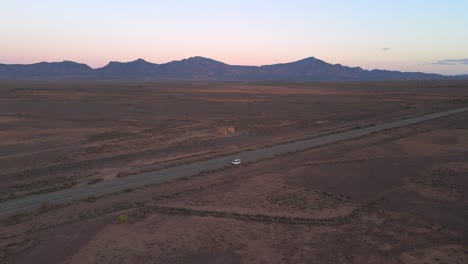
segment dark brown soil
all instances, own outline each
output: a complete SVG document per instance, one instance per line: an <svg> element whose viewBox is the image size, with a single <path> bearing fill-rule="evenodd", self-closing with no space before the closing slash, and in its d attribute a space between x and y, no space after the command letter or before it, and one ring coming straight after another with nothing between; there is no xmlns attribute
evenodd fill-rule
<svg viewBox="0 0 468 264"><path fill-rule="evenodd" d="M468 263L468 114L460 114L359 139L288 155L265 161L100 198L75 202L65 206L49 205L48 209L13 216L3 220L0 229L0 263L340 263ZM1 83L0 121L2 181L0 189L4 197L25 195L49 188L59 188L71 182L86 184L109 179L120 173L155 168L173 163L212 156L289 139L453 108L461 107L468 93L468 84L461 82L439 82L246 84L230 83L187 84L173 83L97 83L65 82L35 83L23 82ZM116 220L122 214L129 215L126 224Z"/></svg>

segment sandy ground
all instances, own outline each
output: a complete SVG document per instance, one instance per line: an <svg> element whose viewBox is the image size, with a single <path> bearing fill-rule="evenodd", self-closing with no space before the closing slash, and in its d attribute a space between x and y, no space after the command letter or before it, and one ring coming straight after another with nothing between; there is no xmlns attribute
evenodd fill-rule
<svg viewBox="0 0 468 264"><path fill-rule="evenodd" d="M9 263L468 263L468 114L460 114L347 142L301 152L278 158L96 199L90 199L55 208L44 206L36 211L3 219L0 228L0 262ZM137 84L130 88L126 85L77 83L62 91L63 83L42 83L32 90L29 83L2 84L0 130L2 141L2 194L20 196L43 189L37 183L59 188L65 183L84 184L97 177L108 179L137 164L146 164L150 169L176 157L203 157L284 138L322 132L463 106L468 94L465 83L361 83L269 84L172 84ZM130 110L140 105L147 114L132 114ZM104 148L99 154L83 151L89 147ZM117 221L120 215L129 216L126 222ZM183 119L184 111L189 111L189 118ZM63 111L57 111L57 105L63 105Z"/></svg>

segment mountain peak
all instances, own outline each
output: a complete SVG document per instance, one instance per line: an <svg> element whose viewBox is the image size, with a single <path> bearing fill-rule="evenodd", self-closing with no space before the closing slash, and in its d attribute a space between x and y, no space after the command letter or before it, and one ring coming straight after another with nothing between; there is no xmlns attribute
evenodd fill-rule
<svg viewBox="0 0 468 264"><path fill-rule="evenodd" d="M295 62L310 62L308 63L313 62L326 63L325 61L318 59L314 57L309 57L302 59Z"/></svg>
<svg viewBox="0 0 468 264"><path fill-rule="evenodd" d="M140 65L142 66L151 64L152 65L156 65L145 60L141 58L140 58L133 61L127 62L111 61L105 66L102 68L117 67L124 67L127 65Z"/></svg>
<svg viewBox="0 0 468 264"><path fill-rule="evenodd" d="M313 56L309 56L311 57L307 57L301 60L320 60L318 59Z"/></svg>
<svg viewBox="0 0 468 264"><path fill-rule="evenodd" d="M196 56L192 57L189 57L189 58L178 61L174 61L170 63L178 63L176 62L182 63L186 63L198 65L220 65L218 66L224 65L228 65L224 63L213 59L200 56Z"/></svg>
<svg viewBox="0 0 468 264"><path fill-rule="evenodd" d="M141 58L136 59L138 60L131 61L134 63L149 63L147 61Z"/></svg>
<svg viewBox="0 0 468 264"><path fill-rule="evenodd" d="M205 62L211 62L222 63L222 62L214 60L214 59L204 57L200 56L194 56L183 60L181 61L188 61Z"/></svg>
<svg viewBox="0 0 468 264"><path fill-rule="evenodd" d="M185 60L212 60L212 59L200 56L192 56L194 57L190 57L187 59Z"/></svg>

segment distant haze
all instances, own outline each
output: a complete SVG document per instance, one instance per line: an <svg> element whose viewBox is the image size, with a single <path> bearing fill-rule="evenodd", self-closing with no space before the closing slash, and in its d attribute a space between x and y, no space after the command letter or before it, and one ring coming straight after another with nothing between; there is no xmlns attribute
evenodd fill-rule
<svg viewBox="0 0 468 264"><path fill-rule="evenodd" d="M382 69L404 71L416 71L445 74L468 74L468 15L468 1L396 0L392 1L348 0L323 1L301 0L282 1L252 0L222 1L194 0L160 1L141 0L137 1L51 0L16 0L2 2L0 10L0 63L11 64L69 60L83 62L94 68L103 67L109 60L130 61L141 58L158 63L163 63L197 55L216 59L234 65L261 65L292 61L312 56L320 58L328 62L361 67L365 69Z"/></svg>

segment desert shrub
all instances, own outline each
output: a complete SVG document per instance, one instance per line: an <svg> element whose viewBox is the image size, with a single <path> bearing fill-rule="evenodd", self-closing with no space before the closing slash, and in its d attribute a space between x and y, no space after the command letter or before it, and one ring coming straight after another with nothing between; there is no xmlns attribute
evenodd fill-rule
<svg viewBox="0 0 468 264"><path fill-rule="evenodd" d="M49 211L51 208L51 204L49 202L45 201L43 203L42 201L40 208L39 207L39 212L42 213Z"/></svg>
<svg viewBox="0 0 468 264"><path fill-rule="evenodd" d="M38 190L33 192L35 194L43 194L52 192L64 189L70 188L77 184L77 182L73 181L71 182L66 182L61 184L57 184L53 185L50 187Z"/></svg>
<svg viewBox="0 0 468 264"><path fill-rule="evenodd" d="M98 198L94 196L90 196L88 197L83 201L93 203L97 201Z"/></svg>
<svg viewBox="0 0 468 264"><path fill-rule="evenodd" d="M90 185L103 181L103 178L97 178L90 180L88 183L88 185Z"/></svg>
<svg viewBox="0 0 468 264"><path fill-rule="evenodd" d="M121 223L126 223L128 220L128 216L123 214L121 216L120 214L117 218L118 222Z"/></svg>
<svg viewBox="0 0 468 264"><path fill-rule="evenodd" d="M28 217L30 215L23 213L16 213L3 221L4 224L8 226L10 225L14 225L19 223L24 219Z"/></svg>

